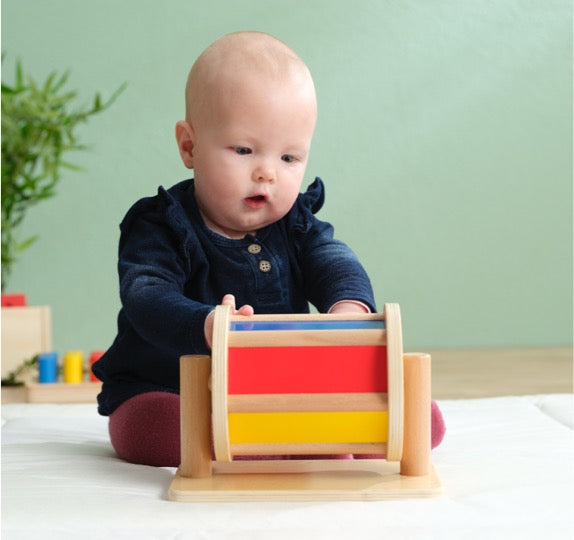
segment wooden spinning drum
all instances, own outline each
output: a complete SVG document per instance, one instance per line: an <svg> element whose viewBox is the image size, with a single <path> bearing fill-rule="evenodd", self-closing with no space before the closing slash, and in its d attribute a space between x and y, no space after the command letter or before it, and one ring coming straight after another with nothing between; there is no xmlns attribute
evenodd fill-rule
<svg viewBox="0 0 574 540"><path fill-rule="evenodd" d="M184 356L181 360L181 412L182 458L178 473L181 477L200 478L212 475L211 433L216 465L237 465L232 458L239 456L366 454L385 455L387 461L400 461L402 475L427 475L430 462L430 356L421 354L403 356L400 312L398 304L386 304L383 314L347 315L261 315L250 317L231 316L230 306L218 306L215 312L212 356Z"/></svg>
<svg viewBox="0 0 574 540"><path fill-rule="evenodd" d="M181 357L181 463L169 489L169 499L180 501L290 500L374 500L411 496L430 496L440 494L440 482L430 463L430 356L426 354L403 354L400 312L398 304L386 304L383 314L355 315L260 315L249 317L231 316L230 306L218 306L215 312L212 357L197 355ZM370 455L376 458L347 460L303 458L338 454ZM233 460L242 456L257 456L256 460ZM288 459L263 459L285 455Z"/></svg>
<svg viewBox="0 0 574 540"><path fill-rule="evenodd" d="M216 308L212 362L212 400L214 445L216 462L228 462L238 455L379 454L386 454L388 461L400 460L402 453L403 427L403 363L400 313L397 305L387 304L384 314L353 316L306 315L256 316L248 319L230 316L230 310L224 306Z"/></svg>

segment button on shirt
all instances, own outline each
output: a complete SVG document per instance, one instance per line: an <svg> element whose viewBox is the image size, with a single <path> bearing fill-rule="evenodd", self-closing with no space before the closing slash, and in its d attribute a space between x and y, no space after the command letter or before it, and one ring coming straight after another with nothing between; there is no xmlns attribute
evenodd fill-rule
<svg viewBox="0 0 574 540"><path fill-rule="evenodd" d="M271 271L272 267L271 262L267 260L263 259L258 259L258 267L261 272L267 273ZM258 244L254 243L249 245L247 249L249 253L253 255L257 255L261 254L262 250L262 246Z"/></svg>

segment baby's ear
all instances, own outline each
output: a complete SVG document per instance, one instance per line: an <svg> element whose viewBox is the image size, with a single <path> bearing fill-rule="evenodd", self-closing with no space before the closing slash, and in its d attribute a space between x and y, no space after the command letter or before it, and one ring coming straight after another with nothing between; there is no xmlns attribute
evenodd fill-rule
<svg viewBox="0 0 574 540"><path fill-rule="evenodd" d="M185 121L178 121L176 125L175 133L180 155L185 166L191 169L193 168L193 134L193 129L189 123Z"/></svg>

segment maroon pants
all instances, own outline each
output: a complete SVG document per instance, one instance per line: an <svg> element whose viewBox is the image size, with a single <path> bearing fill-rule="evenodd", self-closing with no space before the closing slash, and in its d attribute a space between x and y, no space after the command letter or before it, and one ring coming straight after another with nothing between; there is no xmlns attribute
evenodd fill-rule
<svg viewBox="0 0 574 540"><path fill-rule="evenodd" d="M150 392L135 396L122 404L111 415L109 421L109 429L111 442L117 454L121 459L133 463L154 466L162 466L177 467L180 463L180 400L179 395L166 392ZM446 429L442 414L434 400L431 409L431 448L438 446L442 440Z"/></svg>

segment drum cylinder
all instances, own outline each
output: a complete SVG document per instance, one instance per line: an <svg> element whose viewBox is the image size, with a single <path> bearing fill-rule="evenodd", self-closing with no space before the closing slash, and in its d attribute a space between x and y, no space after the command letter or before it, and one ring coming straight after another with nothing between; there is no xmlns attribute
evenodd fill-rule
<svg viewBox="0 0 574 540"><path fill-rule="evenodd" d="M387 303L383 314L347 315L292 315L232 317L229 306L217 306L215 315L212 360L212 401L214 448L217 461L227 462L240 455L284 455L353 453L358 454L386 454L388 460L397 461L402 456L403 404L402 338L399 306Z"/></svg>

